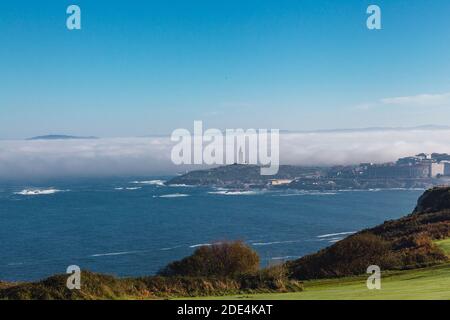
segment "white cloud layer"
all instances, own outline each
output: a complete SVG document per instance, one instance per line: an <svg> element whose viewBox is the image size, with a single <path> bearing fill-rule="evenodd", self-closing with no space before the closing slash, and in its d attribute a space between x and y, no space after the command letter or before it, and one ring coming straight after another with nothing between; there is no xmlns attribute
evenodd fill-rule
<svg viewBox="0 0 450 320"><path fill-rule="evenodd" d="M171 162L170 155L173 144L168 137L155 137L151 138L125 138L82 140L38 140L34 141L12 140L0 141L0 180L11 179L52 178L57 177L78 176L152 175L182 172L192 168L174 166ZM285 133L280 136L280 164L317 165L333 165L356 164L362 162L383 162L392 161L403 156L413 155L422 152L443 152L450 153L450 129L433 130L427 129L412 129L408 130L386 130L300 133Z"/></svg>
<svg viewBox="0 0 450 320"><path fill-rule="evenodd" d="M392 97L379 99L378 101L372 102L368 102L357 105L356 109L366 110L382 106L421 107L450 107L450 92L439 94L423 94L408 96Z"/></svg>
<svg viewBox="0 0 450 320"><path fill-rule="evenodd" d="M450 105L450 93L446 93L442 94L422 94L413 96L409 96L397 97L381 99L381 103L385 104L403 106L415 106L422 107L443 106Z"/></svg>

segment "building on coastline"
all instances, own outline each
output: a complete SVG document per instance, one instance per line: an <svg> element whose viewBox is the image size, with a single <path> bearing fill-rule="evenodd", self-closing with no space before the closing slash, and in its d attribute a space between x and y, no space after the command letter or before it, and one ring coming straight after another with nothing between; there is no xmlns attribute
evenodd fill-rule
<svg viewBox="0 0 450 320"><path fill-rule="evenodd" d="M450 176L450 161L442 161L441 163L445 164L444 165L444 171L443 175L446 176Z"/></svg>
<svg viewBox="0 0 450 320"><path fill-rule="evenodd" d="M411 179L434 178L442 176L450 176L450 155L446 154L437 154L439 153L428 154L422 153L415 156L406 157L398 159L395 163L374 164L370 163L366 163L359 165L362 170L362 175L368 178L378 179L387 178L404 178Z"/></svg>
<svg viewBox="0 0 450 320"><path fill-rule="evenodd" d="M384 164L372 165L367 168L364 174L367 178L373 178L371 179L382 178L406 178L410 179L425 178L430 177L430 171L431 169L429 165L425 164L403 165L399 165L395 163L388 163Z"/></svg>
<svg viewBox="0 0 450 320"><path fill-rule="evenodd" d="M290 184L293 180L291 179L271 179L270 181L270 185L273 186L277 186L286 185Z"/></svg>
<svg viewBox="0 0 450 320"><path fill-rule="evenodd" d="M445 174L445 166L446 164L442 162L438 163L432 163L431 166L431 171L430 176L433 177L444 176Z"/></svg>

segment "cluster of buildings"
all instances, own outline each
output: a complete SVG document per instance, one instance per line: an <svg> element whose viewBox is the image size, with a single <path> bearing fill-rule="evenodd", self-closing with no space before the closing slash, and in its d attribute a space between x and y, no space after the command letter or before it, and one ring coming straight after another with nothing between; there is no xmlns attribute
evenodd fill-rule
<svg viewBox="0 0 450 320"><path fill-rule="evenodd" d="M296 166L280 166L280 171L276 178L267 180L267 185L275 187L281 187L286 186L303 189L331 189L329 188L352 189L379 188L386 187L427 187L431 184L438 182L437 178L445 178L450 179L450 155L437 153L427 154L422 153L415 156L401 158L394 162L378 164L370 163L363 163L359 165L336 166L330 167L317 167L311 168Z"/></svg>
<svg viewBox="0 0 450 320"><path fill-rule="evenodd" d="M446 154L440 154L436 153L430 154L426 154L422 153L412 157L407 157L399 159L394 163L377 164L367 163L362 164L358 167L359 175L368 178L408 178L412 179L423 178L437 178L443 176L450 176L450 155Z"/></svg>

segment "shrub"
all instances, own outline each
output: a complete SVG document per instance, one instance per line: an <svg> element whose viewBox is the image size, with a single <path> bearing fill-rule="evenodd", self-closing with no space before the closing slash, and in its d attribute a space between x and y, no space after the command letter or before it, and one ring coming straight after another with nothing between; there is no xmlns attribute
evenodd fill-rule
<svg viewBox="0 0 450 320"><path fill-rule="evenodd" d="M242 289L253 290L255 291L266 290L278 292L299 291L303 291L303 283L296 281L288 279L288 271L285 265L279 265L259 270L254 273L241 275L239 279Z"/></svg>
<svg viewBox="0 0 450 320"><path fill-rule="evenodd" d="M259 257L255 251L240 241L234 242L226 242L209 246L204 246L199 248L190 256L178 261L172 262L160 271L159 274L165 276L182 276L205 277L235 277L242 274L256 272L259 267Z"/></svg>
<svg viewBox="0 0 450 320"><path fill-rule="evenodd" d="M317 278L336 277L360 274L365 272L368 266L373 265L378 265L383 269L392 267L396 265L399 258L395 256L392 252L390 243L377 236L370 233L360 233L345 239L328 248L322 250L315 254L304 257L296 261L288 263L293 277L297 279L308 279Z"/></svg>

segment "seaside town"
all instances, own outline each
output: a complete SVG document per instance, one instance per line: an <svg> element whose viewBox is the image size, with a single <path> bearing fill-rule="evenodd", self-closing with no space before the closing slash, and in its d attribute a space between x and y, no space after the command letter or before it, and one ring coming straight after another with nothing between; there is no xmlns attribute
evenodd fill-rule
<svg viewBox="0 0 450 320"><path fill-rule="evenodd" d="M316 171L314 175L304 175L291 179L274 179L269 183L273 186L281 186L281 185L303 189L352 189L356 188L360 189L379 188L425 188L440 184L447 180L446 177L450 177L450 155L446 154L436 153L429 154L421 153L417 155L401 158L394 162L377 164L373 163L362 163L358 165L340 166L333 167Z"/></svg>
<svg viewBox="0 0 450 320"><path fill-rule="evenodd" d="M197 185L210 185L238 189L261 188L288 188L304 190L335 190L366 189L407 188L426 188L450 182L450 155L445 153L435 153L429 154L421 153L416 155L401 158L394 162L377 164L373 163L362 163L358 165L335 166L329 167L311 167L291 165L281 165L277 176L267 177L259 175L257 166L245 164L237 164L204 170L190 172L184 175L172 179L169 183Z"/></svg>

